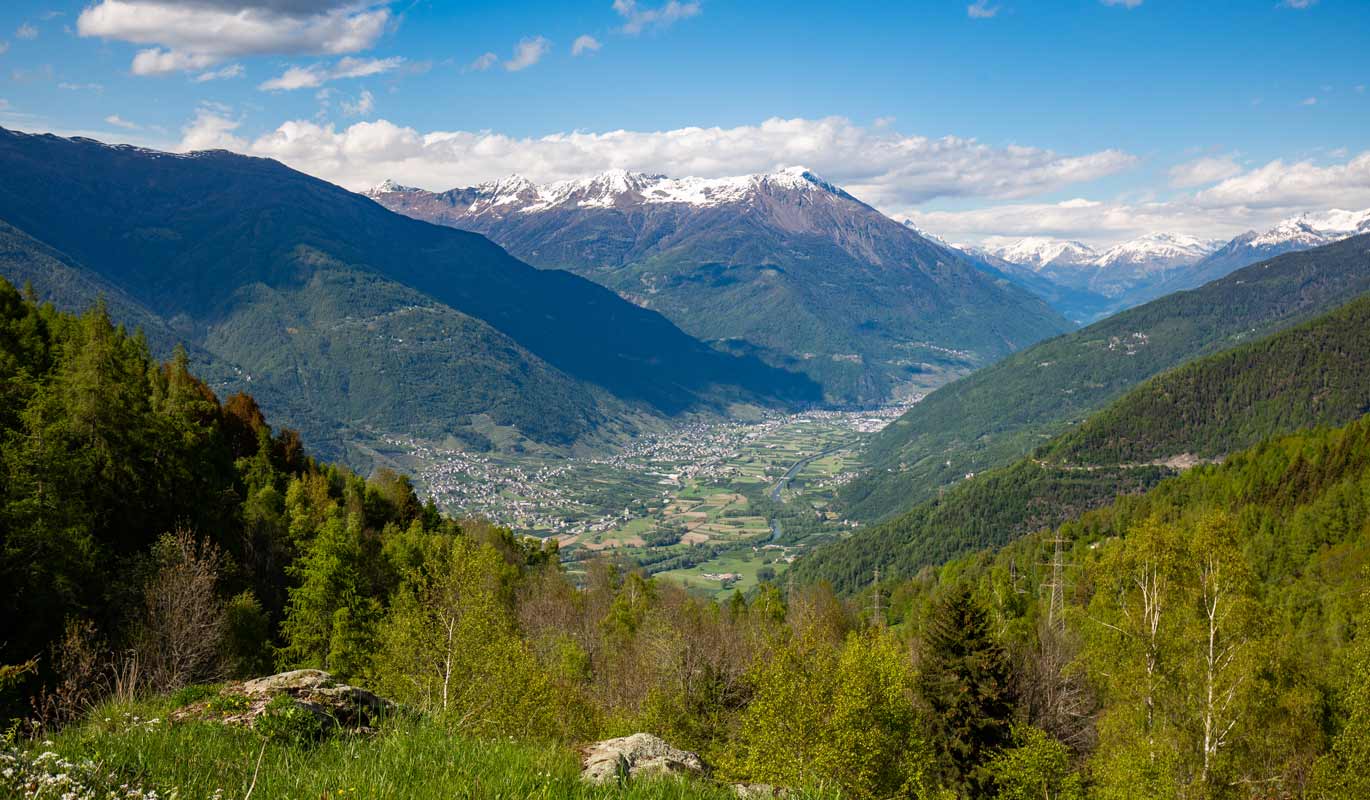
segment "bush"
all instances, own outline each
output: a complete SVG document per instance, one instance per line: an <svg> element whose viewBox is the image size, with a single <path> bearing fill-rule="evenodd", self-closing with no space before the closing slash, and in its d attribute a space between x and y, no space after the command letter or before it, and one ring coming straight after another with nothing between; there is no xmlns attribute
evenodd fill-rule
<svg viewBox="0 0 1370 800"><path fill-rule="evenodd" d="M325 732L324 722L317 714L300 704L291 696L283 694L275 697L268 703L263 712L254 722L254 730L267 740L294 746L302 746L314 743L322 739Z"/></svg>

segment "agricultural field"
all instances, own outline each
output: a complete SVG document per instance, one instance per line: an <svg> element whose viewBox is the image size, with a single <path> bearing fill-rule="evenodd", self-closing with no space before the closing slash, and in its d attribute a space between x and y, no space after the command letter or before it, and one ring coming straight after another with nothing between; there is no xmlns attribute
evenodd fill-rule
<svg viewBox="0 0 1370 800"><path fill-rule="evenodd" d="M463 452L412 440L391 442L420 486L451 514L484 517L526 535L556 538L571 572L586 560L606 557L720 597L779 577L798 554L816 542L841 534L851 526L832 507L837 488L853 476L861 443L904 410L905 406L861 412L818 411L765 417L752 421L692 421L665 433L635 440L611 456L579 459Z"/></svg>

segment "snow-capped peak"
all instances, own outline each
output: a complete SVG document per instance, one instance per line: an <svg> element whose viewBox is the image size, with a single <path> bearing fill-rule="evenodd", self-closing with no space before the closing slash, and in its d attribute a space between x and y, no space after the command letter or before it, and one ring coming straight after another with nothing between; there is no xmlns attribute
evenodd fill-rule
<svg viewBox="0 0 1370 800"><path fill-rule="evenodd" d="M1272 228L1249 239L1245 244L1252 247L1263 247L1293 245L1300 247L1313 247L1329 243L1358 234L1370 232L1370 209L1359 211L1334 209L1320 213L1306 213L1283 220Z"/></svg>
<svg viewBox="0 0 1370 800"><path fill-rule="evenodd" d="M1026 237L1020 239L987 241L983 251L1007 261L1040 270L1049 266L1073 266L1092 263L1100 254L1088 245L1077 241L1055 239L1047 237Z"/></svg>
<svg viewBox="0 0 1370 800"><path fill-rule="evenodd" d="M1195 263L1216 250L1223 243L1202 239L1191 235L1159 232L1145 235L1113 246L1098 256L1093 262L1096 266L1107 269L1120 266L1143 267L1150 269L1165 269L1177 266Z"/></svg>
<svg viewBox="0 0 1370 800"><path fill-rule="evenodd" d="M402 185L391 179L387 178L379 184L365 193L372 196L390 193L410 193L420 191L416 188Z"/></svg>
<svg viewBox="0 0 1370 800"><path fill-rule="evenodd" d="M521 213L534 213L560 207L593 208L642 203L675 203L704 207L742 201L760 191L817 191L848 197L841 189L825 181L806 168L797 166L784 168L773 172L720 178L676 178L621 169L612 169L592 176L537 185L518 175L474 187L476 198L467 211L473 213L515 203Z"/></svg>

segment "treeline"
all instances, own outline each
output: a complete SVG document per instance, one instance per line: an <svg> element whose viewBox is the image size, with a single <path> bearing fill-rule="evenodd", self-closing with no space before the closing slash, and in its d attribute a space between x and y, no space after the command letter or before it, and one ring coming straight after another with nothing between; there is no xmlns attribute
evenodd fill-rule
<svg viewBox="0 0 1370 800"><path fill-rule="evenodd" d="M1245 449L1269 437L1317 425L1342 425L1370 411L1370 296L1366 296L1316 320L1165 372L1124 395L1071 431L1062 434L1010 466L990 470L949 487L937 499L925 501L904 514L861 531L849 539L821 547L794 565L796 580L828 580L839 592L852 593L866 584L877 566L891 577L909 577L920 569L980 548L1002 546L1020 535L1063 523L1122 494L1142 493L1175 470L1154 464L1183 454L1209 459Z"/></svg>

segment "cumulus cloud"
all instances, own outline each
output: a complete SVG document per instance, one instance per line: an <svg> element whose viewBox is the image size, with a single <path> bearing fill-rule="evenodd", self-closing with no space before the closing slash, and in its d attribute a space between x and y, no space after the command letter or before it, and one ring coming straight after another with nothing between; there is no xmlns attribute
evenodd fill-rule
<svg viewBox="0 0 1370 800"><path fill-rule="evenodd" d="M1314 96L1310 96L1302 100L1300 104L1304 106L1313 106L1318 104L1318 98Z"/></svg>
<svg viewBox="0 0 1370 800"><path fill-rule="evenodd" d="M513 56L502 64L507 71L519 71L532 66L539 62L550 49L550 43L544 36L522 38L515 47Z"/></svg>
<svg viewBox="0 0 1370 800"><path fill-rule="evenodd" d="M1187 188L1211 184L1240 173L1242 169L1231 155L1203 157L1174 166L1169 171L1170 186L1180 188Z"/></svg>
<svg viewBox="0 0 1370 800"><path fill-rule="evenodd" d="M1144 0L1100 0L1104 5L1122 7L1129 9L1132 9L1141 6Z"/></svg>
<svg viewBox="0 0 1370 800"><path fill-rule="evenodd" d="M1079 239L1095 244L1107 244L1155 231L1186 233L1209 238L1227 238L1248 229L1265 230L1280 220L1304 212L1332 208L1361 209L1370 207L1370 150L1342 162L1321 165L1308 161L1289 163L1279 160L1231 176L1206 189L1167 200L1139 203L1079 199L1050 204L1006 204L970 210L926 211L912 208L906 215L920 227L951 239L980 241L992 236L1045 235Z"/></svg>
<svg viewBox="0 0 1370 800"><path fill-rule="evenodd" d="M635 0L614 0L613 8L624 20L620 29L623 33L635 36L648 29L668 27L681 20L696 16L701 12L701 4L696 0L689 0L685 3L678 0L670 0L662 5L654 7L643 7Z"/></svg>
<svg viewBox="0 0 1370 800"><path fill-rule="evenodd" d="M38 29L30 23L24 23L19 26L15 32L16 39L31 40L38 38L39 33Z"/></svg>
<svg viewBox="0 0 1370 800"><path fill-rule="evenodd" d="M1229 178L1196 194L1196 202L1205 207L1236 206L1263 209L1285 209L1295 207L1325 208L1334 206L1361 208L1370 206L1370 151L1365 151L1342 163L1320 165L1308 160L1292 163L1277 159L1261 167Z"/></svg>
<svg viewBox="0 0 1370 800"><path fill-rule="evenodd" d="M123 0L101 0L83 11L77 21L77 34L153 46L138 53L131 68L135 74L152 75L184 70L201 70L231 58L265 54L347 54L370 48L384 33L393 16L383 3L347 0Z"/></svg>
<svg viewBox="0 0 1370 800"><path fill-rule="evenodd" d="M140 130L142 126L136 123L124 119L117 115L110 115L104 118L105 123L127 130Z"/></svg>
<svg viewBox="0 0 1370 800"><path fill-rule="evenodd" d="M1297 9L1307 9L1317 4L1318 0L1284 0L1281 5L1288 8Z"/></svg>
<svg viewBox="0 0 1370 800"><path fill-rule="evenodd" d="M596 38L588 34L584 34L576 38L572 45L572 56L578 56L587 53L592 53L600 50L601 44Z"/></svg>
<svg viewBox="0 0 1370 800"><path fill-rule="evenodd" d="M936 198L961 197L1020 198L1103 177L1135 166L1136 157L1113 149L1068 156L1040 148L1016 146L996 147L960 137L933 138L904 135L888 128L861 127L844 118L776 119L753 125L728 128L684 128L662 131L563 132L540 137L512 137L486 131L417 131L382 119L341 128L298 119L244 144L243 152L277 158L299 169L357 190L389 178L437 190L467 185L517 172L539 182L579 177L615 167L680 176L718 177L771 170L802 163L879 208L896 211Z"/></svg>
<svg viewBox="0 0 1370 800"><path fill-rule="evenodd" d="M184 152L200 150L225 149L237 152L247 152L250 145L247 141L232 134L242 123L227 116L227 109L222 106L213 106L206 104L197 110L195 118L182 129L182 138L178 149Z"/></svg>
<svg viewBox="0 0 1370 800"><path fill-rule="evenodd" d="M974 0L976 1L967 6L967 16L973 19L986 19L995 17L1000 10L1000 6L989 6L989 0Z"/></svg>
<svg viewBox="0 0 1370 800"><path fill-rule="evenodd" d="M329 81L351 78L366 77L394 70L403 65L405 60L401 57L394 57L382 59L369 59L345 57L332 65L315 64L304 67L290 67L281 75L263 82L258 88L269 91L285 91L318 87Z"/></svg>
<svg viewBox="0 0 1370 800"><path fill-rule="evenodd" d="M341 108L345 114L352 116L363 116L368 114L374 110L374 97L370 91L364 89L355 101L342 100L340 103Z"/></svg>
<svg viewBox="0 0 1370 800"><path fill-rule="evenodd" d="M193 78L194 82L201 83L217 80L237 78L245 75L245 70L241 64L234 63L225 66L219 69L200 73Z"/></svg>

